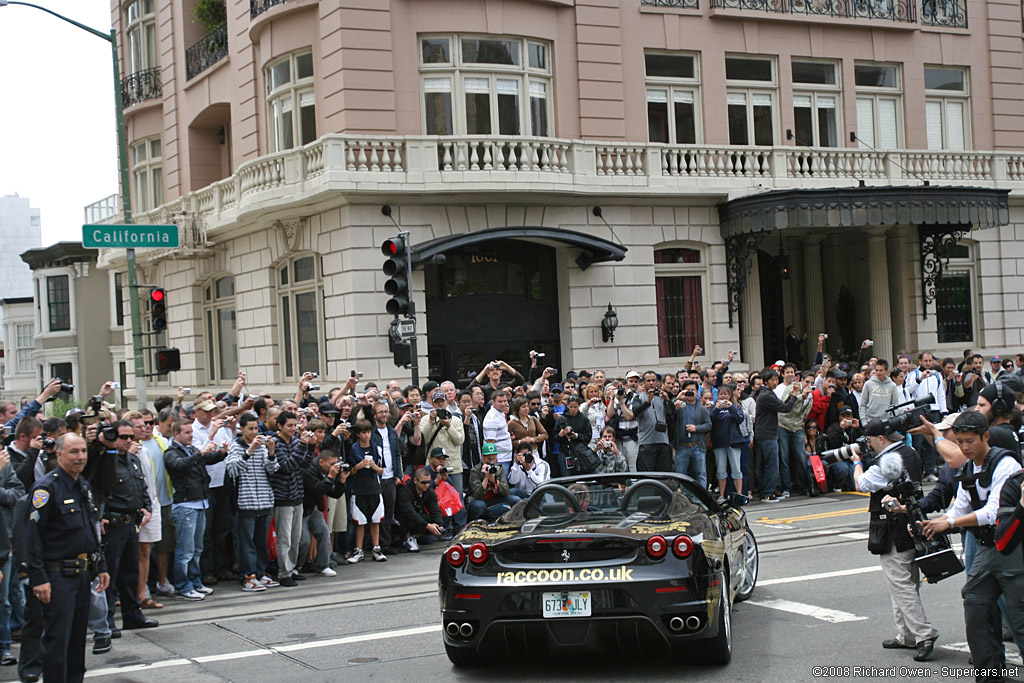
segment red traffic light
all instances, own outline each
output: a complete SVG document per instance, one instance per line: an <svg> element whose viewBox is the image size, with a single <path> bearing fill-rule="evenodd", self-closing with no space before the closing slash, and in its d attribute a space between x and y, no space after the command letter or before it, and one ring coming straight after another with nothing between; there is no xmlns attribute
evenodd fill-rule
<svg viewBox="0 0 1024 683"><path fill-rule="evenodd" d="M405 242L400 236L395 238L389 239L382 244L381 249L382 254L389 257L398 255L405 251Z"/></svg>
<svg viewBox="0 0 1024 683"><path fill-rule="evenodd" d="M165 298L165 290L157 288L151 291L151 301L156 302L163 302Z"/></svg>

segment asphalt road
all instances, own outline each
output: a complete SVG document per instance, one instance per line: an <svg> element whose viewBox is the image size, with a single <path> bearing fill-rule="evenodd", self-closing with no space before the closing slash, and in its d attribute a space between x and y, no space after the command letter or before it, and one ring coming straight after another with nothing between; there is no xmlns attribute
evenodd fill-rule
<svg viewBox="0 0 1024 683"><path fill-rule="evenodd" d="M882 650L881 641L894 635L891 604L877 560L866 551L867 497L836 493L814 499L798 498L772 504L754 503L747 508L761 551L760 577L753 598L734 607L734 656L728 667L695 666L677 659L565 658L527 652L511 661L497 661L487 672L454 670L444 654L435 581L441 548L393 557L385 565L369 562L339 568L338 578L311 578L295 588L278 588L252 595L222 584L201 604L166 600L164 609L147 612L162 622L155 630L126 632L105 656L87 655L88 677L100 681L123 681L207 683L215 681L266 682L478 680L509 681L552 679L658 681L682 675L697 681L819 681L831 679L888 680L919 677L942 681L956 678L949 669L968 666L960 594L963 574L921 588L927 615L941 633L931 662L914 663L911 651ZM0 669L0 680L17 680L14 667ZM1020 662L1013 645L1011 661Z"/></svg>

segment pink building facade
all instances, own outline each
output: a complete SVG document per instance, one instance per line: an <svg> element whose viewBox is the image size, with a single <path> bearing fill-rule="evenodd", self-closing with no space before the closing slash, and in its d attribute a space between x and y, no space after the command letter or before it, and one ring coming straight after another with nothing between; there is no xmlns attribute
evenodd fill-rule
<svg viewBox="0 0 1024 683"><path fill-rule="evenodd" d="M542 347L563 368L678 367L696 343L717 359L734 348L755 368L781 354L784 327L830 332L829 350L843 356L871 337L883 357L901 349L1017 351L1024 322L1017 229L1024 231L1024 55L1020 4L989 0L967 6L966 0L395 0L389 1L228 0L224 25L204 28L192 19L193 0L113 2L112 19L120 34L136 221L180 224L186 247L141 254L143 280L169 290L168 339L183 350L183 370L169 381L196 386L219 384L243 367L260 386L288 385L305 369L334 380L358 367L369 378L401 376L389 353L380 243L401 227L414 240L421 376L462 377L497 355L521 363L530 348ZM621 322L613 343L603 342L600 323L610 303ZM124 269L111 252L100 265Z"/></svg>

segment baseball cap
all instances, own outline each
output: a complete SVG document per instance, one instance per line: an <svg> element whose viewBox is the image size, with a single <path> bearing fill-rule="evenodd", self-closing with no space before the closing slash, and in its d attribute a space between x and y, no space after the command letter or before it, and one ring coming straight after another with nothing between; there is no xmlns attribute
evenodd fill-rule
<svg viewBox="0 0 1024 683"><path fill-rule="evenodd" d="M446 396L444 390L435 390L431 395L431 402L435 402L439 400L446 400Z"/></svg>
<svg viewBox="0 0 1024 683"><path fill-rule="evenodd" d="M832 372L835 379L847 378L848 374L845 372L841 370L836 370Z"/></svg>
<svg viewBox="0 0 1024 683"><path fill-rule="evenodd" d="M884 436L894 441L902 440L902 436L899 432L891 431L886 420L874 419L867 423L864 428L864 432L866 436Z"/></svg>
<svg viewBox="0 0 1024 683"><path fill-rule="evenodd" d="M580 375L578 374L574 371L571 371L566 374L566 379L577 379Z"/></svg>
<svg viewBox="0 0 1024 683"><path fill-rule="evenodd" d="M579 372L578 377L581 378L590 378L592 377L592 373L587 370L583 370Z"/></svg>
<svg viewBox="0 0 1024 683"><path fill-rule="evenodd" d="M953 423L960 414L961 413L950 413L943 418L943 420L935 425L940 431L944 431L952 428Z"/></svg>
<svg viewBox="0 0 1024 683"><path fill-rule="evenodd" d="M82 415L86 412L80 408L73 408L66 411L65 417L68 417L76 415Z"/></svg>
<svg viewBox="0 0 1024 683"><path fill-rule="evenodd" d="M839 411L839 415L851 414L852 416L853 412L852 407L848 406L843 406Z"/></svg>
<svg viewBox="0 0 1024 683"><path fill-rule="evenodd" d="M550 385L550 391L553 392L562 392L564 389L563 385L559 383L555 383Z"/></svg>
<svg viewBox="0 0 1024 683"><path fill-rule="evenodd" d="M215 410L215 403L208 399L204 400L194 404L194 409L197 410L211 411Z"/></svg>
<svg viewBox="0 0 1024 683"><path fill-rule="evenodd" d="M641 377L640 373L634 370L629 371L625 374L626 379L633 378L641 378Z"/></svg>
<svg viewBox="0 0 1024 683"><path fill-rule="evenodd" d="M318 404L318 412L322 415L338 415L341 413L338 409L334 404L329 401L324 401Z"/></svg>
<svg viewBox="0 0 1024 683"><path fill-rule="evenodd" d="M497 444L490 442L485 442L482 447L481 451L482 455L497 455L498 453Z"/></svg>
<svg viewBox="0 0 1024 683"><path fill-rule="evenodd" d="M404 397L399 397L395 402L395 404L398 409L402 409L407 408L412 406L408 401L406 401Z"/></svg>
<svg viewBox="0 0 1024 683"><path fill-rule="evenodd" d="M991 357L990 362L1001 362L1002 358L998 355L995 355Z"/></svg>
<svg viewBox="0 0 1024 683"><path fill-rule="evenodd" d="M776 360L772 365L771 367L782 367L785 365L785 361L780 359L781 360Z"/></svg>
<svg viewBox="0 0 1024 683"><path fill-rule="evenodd" d="M442 458L447 459L448 456L444 447L434 447L430 453L430 458Z"/></svg>

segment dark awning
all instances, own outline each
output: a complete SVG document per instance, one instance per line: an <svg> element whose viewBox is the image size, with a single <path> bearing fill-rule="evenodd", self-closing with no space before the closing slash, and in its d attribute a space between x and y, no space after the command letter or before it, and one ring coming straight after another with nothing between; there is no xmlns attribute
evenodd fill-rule
<svg viewBox="0 0 1024 683"><path fill-rule="evenodd" d="M582 270L594 263L624 260L627 249L623 246L602 238L575 231L550 227L525 227L497 227L445 236L413 246L413 265L417 266L427 262L435 256L457 248L475 245L501 239L517 239L531 241L547 241L560 243L582 249L584 253L576 260Z"/></svg>
<svg viewBox="0 0 1024 683"><path fill-rule="evenodd" d="M910 187L863 187L783 190L766 192L729 201L719 205L720 231L724 239L747 233L794 229L829 229L878 226L955 225L980 229L1009 224L1008 190L936 186Z"/></svg>

